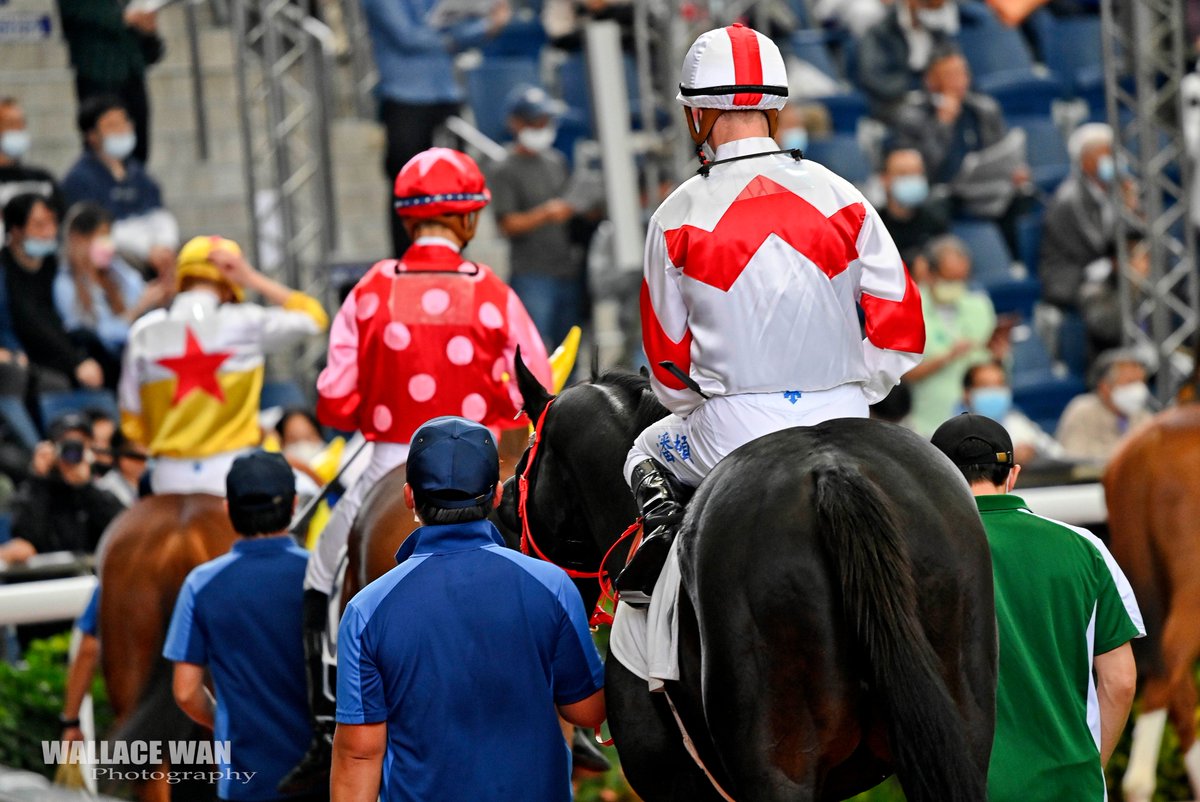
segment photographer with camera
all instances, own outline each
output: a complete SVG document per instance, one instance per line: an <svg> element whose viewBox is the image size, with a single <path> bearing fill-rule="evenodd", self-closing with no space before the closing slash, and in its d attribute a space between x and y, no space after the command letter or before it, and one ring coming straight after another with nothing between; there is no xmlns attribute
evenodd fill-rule
<svg viewBox="0 0 1200 802"><path fill-rule="evenodd" d="M0 547L0 560L7 562L24 562L35 554L56 551L92 553L107 525L123 508L120 502L110 493L95 486L92 481L92 428L86 416L69 412L50 426L51 441L38 444L33 456L30 478L21 485L14 501L13 528L14 538Z"/></svg>

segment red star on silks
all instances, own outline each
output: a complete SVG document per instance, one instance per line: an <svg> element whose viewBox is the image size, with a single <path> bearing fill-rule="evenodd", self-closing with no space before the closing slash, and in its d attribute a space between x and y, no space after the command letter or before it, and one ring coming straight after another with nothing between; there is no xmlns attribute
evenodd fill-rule
<svg viewBox="0 0 1200 802"><path fill-rule="evenodd" d="M865 209L860 202L846 206L828 218L809 202L774 181L759 175L743 189L711 231L688 225L664 232L672 264L681 266L685 275L727 293L771 233L775 234L810 260L831 279L840 274L858 257L856 242L865 216Z"/></svg>
<svg viewBox="0 0 1200 802"><path fill-rule="evenodd" d="M176 374L177 381L172 404L178 403L195 390L206 392L222 403L226 400L217 375L218 369L229 357L233 356L233 352L205 352L190 327L185 327L186 338L184 355L156 360L156 363Z"/></svg>

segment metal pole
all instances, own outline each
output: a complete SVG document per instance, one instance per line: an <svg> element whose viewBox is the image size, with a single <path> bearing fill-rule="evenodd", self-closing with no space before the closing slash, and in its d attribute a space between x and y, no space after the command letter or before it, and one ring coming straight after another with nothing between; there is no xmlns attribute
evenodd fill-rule
<svg viewBox="0 0 1200 802"><path fill-rule="evenodd" d="M232 0L233 43L235 55L236 81L240 111L240 136L242 148L243 172L250 226L250 251L253 263L261 267L260 241L261 229L257 207L257 185L253 139L253 114L255 110L250 98L247 74L250 67L247 51L249 45L248 14L247 2L252 0Z"/></svg>
<svg viewBox="0 0 1200 802"><path fill-rule="evenodd" d="M204 94L203 66L196 7L197 0L188 0L184 7L190 62L196 129L196 142L198 159L203 162L207 162L209 158L209 148L207 110Z"/></svg>

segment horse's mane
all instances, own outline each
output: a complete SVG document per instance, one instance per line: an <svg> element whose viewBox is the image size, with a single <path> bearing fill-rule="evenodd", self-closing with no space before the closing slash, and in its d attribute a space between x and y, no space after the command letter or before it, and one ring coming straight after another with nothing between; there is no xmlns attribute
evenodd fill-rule
<svg viewBox="0 0 1200 802"><path fill-rule="evenodd" d="M639 432L668 415L669 412L658 400L651 389L649 379L641 374L619 369L609 369L596 376L591 383L615 389L622 393L628 400L633 412L633 429Z"/></svg>

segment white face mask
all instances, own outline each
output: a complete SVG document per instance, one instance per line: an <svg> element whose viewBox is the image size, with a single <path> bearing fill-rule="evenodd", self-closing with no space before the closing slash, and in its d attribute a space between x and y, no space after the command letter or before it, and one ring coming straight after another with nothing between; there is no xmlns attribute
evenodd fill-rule
<svg viewBox="0 0 1200 802"><path fill-rule="evenodd" d="M953 35L959 32L959 17L956 5L952 2L947 2L940 8L935 9L923 8L917 9L916 15L921 27L927 30L940 32L949 35Z"/></svg>
<svg viewBox="0 0 1200 802"><path fill-rule="evenodd" d="M288 445L283 450L286 456L297 459L305 463L309 463L322 452L325 446L324 443L313 441L300 441Z"/></svg>
<svg viewBox="0 0 1200 802"><path fill-rule="evenodd" d="M0 136L0 152L11 159L19 160L25 156L31 145L31 138L29 132L24 129L4 131Z"/></svg>
<svg viewBox="0 0 1200 802"><path fill-rule="evenodd" d="M539 128L528 127L522 129L517 136L517 140L521 146L530 151L537 153L543 152L553 146L558 130L552 124Z"/></svg>
<svg viewBox="0 0 1200 802"><path fill-rule="evenodd" d="M1143 381L1120 385L1112 390L1111 397L1113 405L1126 417L1130 417L1144 410L1151 394L1147 386Z"/></svg>
<svg viewBox="0 0 1200 802"><path fill-rule="evenodd" d="M133 131L120 134L113 134L105 136L102 141L102 147L106 155L113 159L122 160L126 159L136 149L137 139Z"/></svg>

